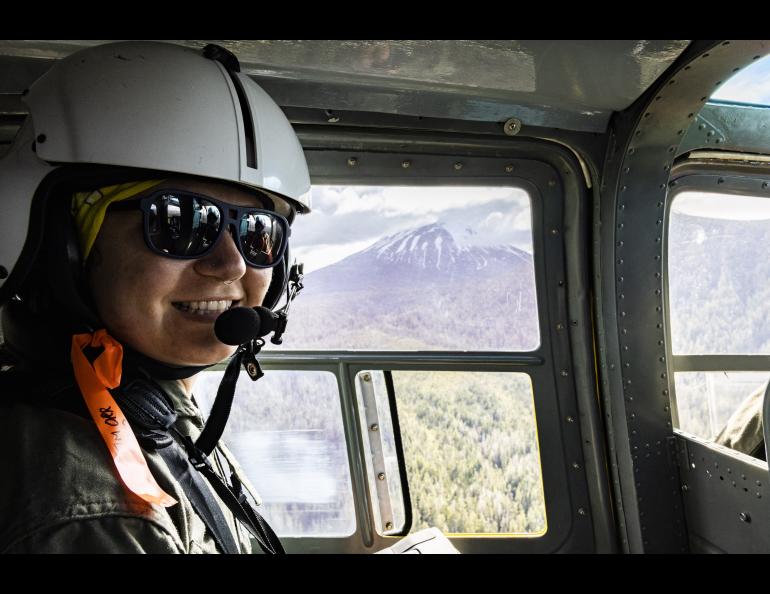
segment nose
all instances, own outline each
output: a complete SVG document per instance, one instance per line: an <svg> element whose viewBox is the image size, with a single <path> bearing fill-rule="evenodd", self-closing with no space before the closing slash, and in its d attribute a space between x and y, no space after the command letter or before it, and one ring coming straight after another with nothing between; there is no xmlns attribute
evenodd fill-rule
<svg viewBox="0 0 770 594"><path fill-rule="evenodd" d="M214 250L195 261L195 270L204 276L214 277L224 282L239 279L246 274L246 264L235 242L233 234L234 230L229 224L227 230L218 242Z"/></svg>

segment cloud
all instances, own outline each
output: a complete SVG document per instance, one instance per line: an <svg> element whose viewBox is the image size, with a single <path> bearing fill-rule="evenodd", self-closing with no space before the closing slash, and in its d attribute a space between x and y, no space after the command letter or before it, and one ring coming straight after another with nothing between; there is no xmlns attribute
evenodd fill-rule
<svg viewBox="0 0 770 594"><path fill-rule="evenodd" d="M297 217L292 230L292 249L303 256L307 272L330 264L367 247L384 237L406 230L436 222L444 224L459 244L486 246L490 245L511 244L531 252L531 211L528 196L524 190L506 187L417 187L313 186L313 211L308 215Z"/></svg>

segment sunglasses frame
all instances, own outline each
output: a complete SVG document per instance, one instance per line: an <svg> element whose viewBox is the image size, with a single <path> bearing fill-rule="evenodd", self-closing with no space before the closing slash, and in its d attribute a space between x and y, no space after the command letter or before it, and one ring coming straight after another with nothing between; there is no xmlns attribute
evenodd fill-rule
<svg viewBox="0 0 770 594"><path fill-rule="evenodd" d="M223 231L231 227L235 229L234 240L239 252L247 265L251 267L260 269L273 268L281 262L286 251L291 233L291 228L286 218L276 212L261 208L233 205L209 196L182 189L164 188L142 198L133 198L113 203L108 206L108 211L128 211L138 209L143 213L143 234L145 243L152 252L168 258L189 260L204 257L215 249L224 235ZM210 246L201 253L194 255L179 255L168 253L154 246L150 238L150 223L151 207L154 200L163 195L169 195L188 196L211 203L220 210L220 228ZM244 214L258 214L267 215L278 222L282 227L285 238L279 251L274 256L273 262L268 265L255 265L246 258L240 236L240 222Z"/></svg>

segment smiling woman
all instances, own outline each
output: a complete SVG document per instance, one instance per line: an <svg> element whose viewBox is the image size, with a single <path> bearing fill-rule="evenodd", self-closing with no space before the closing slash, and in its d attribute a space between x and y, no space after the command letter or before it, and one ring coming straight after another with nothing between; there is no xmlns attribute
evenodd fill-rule
<svg viewBox="0 0 770 594"><path fill-rule="evenodd" d="M0 302L3 312L0 436L0 474L16 488L0 493L0 552L250 552L252 537L266 553L284 552L279 540L255 509L260 499L230 452L219 440L227 419L235 377L247 350L253 354L256 336L239 346L220 341L214 327L221 314L235 307L257 319L254 308L274 309L289 289L289 226L296 213L308 212L309 177L302 149L281 109L248 77L241 75L236 56L213 44L200 51L153 42L125 42L86 49L60 61L24 94L31 114L0 167L0 199L27 201L14 211L19 220L3 217L2 258L7 266L0 269ZM205 423L192 392L199 372L233 355L209 422ZM193 81L198 92L180 97L178 90Z"/></svg>

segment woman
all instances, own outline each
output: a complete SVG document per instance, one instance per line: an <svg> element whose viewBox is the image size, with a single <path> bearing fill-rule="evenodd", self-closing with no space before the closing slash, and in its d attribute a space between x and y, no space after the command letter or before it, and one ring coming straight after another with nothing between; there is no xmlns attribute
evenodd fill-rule
<svg viewBox="0 0 770 594"><path fill-rule="evenodd" d="M8 208L0 248L0 291L5 339L0 418L0 472L13 487L0 493L0 552L249 552L252 537L268 552L281 552L280 544L249 502L250 486L230 453L219 442L237 373L250 341L237 348L218 339L214 322L229 308L275 307L289 285L288 235L295 212L308 212L309 179L302 149L282 111L252 80L240 73L236 58L216 45L198 51L152 42L129 42L88 48L57 63L25 96L31 113L0 169L0 200L26 199L23 207ZM206 429L192 396L195 374L234 354Z"/></svg>

